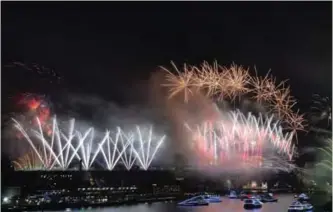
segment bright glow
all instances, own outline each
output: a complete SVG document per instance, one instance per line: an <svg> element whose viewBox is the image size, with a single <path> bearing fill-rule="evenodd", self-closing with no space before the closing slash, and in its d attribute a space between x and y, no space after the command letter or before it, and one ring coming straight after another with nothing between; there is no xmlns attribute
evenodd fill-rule
<svg viewBox="0 0 333 212"><path fill-rule="evenodd" d="M45 170L62 169L69 169L75 162L82 161L82 167L86 170L90 169L97 159L102 159L107 170L113 170L116 165L121 162L125 166L127 170L131 169L136 161L142 169L147 170L154 159L156 154L164 140L166 136L156 136L151 127L147 130L136 125L135 130L130 130L125 132L118 126L116 132L106 131L100 139L96 137L94 128L90 128L85 131L79 131L75 129L75 120L73 119L69 122L69 126L66 133L59 128L56 118L53 119L52 126L52 132L49 136L44 134L43 126L37 117L38 130L32 129L27 132L17 120L13 119L15 128L19 130L29 144L32 150L30 153L13 162L17 170L30 170L41 169ZM36 138L37 142L33 139Z"/></svg>
<svg viewBox="0 0 333 212"><path fill-rule="evenodd" d="M279 122L274 121L273 116L269 117L259 116L258 118L250 113L246 116L242 113L238 111L228 112L226 116L215 121L206 121L199 125L190 126L189 124L185 124L191 135L194 149L200 157L200 163L204 165L210 164L213 165L221 165L225 167L226 163L232 162L234 167L241 164L248 168L257 167L275 169L291 169L290 162L295 152L295 148L292 142L294 133L288 133L284 134Z"/></svg>
<svg viewBox="0 0 333 212"><path fill-rule="evenodd" d="M3 200L4 203L8 203L9 202L9 198L8 197L4 197Z"/></svg>

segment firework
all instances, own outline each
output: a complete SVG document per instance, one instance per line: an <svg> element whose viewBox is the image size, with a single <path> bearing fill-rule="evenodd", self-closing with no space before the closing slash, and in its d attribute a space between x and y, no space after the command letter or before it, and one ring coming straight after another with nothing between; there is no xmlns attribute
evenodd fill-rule
<svg viewBox="0 0 333 212"><path fill-rule="evenodd" d="M33 93L22 93L22 94L14 96L14 102L19 108L20 109L24 111L24 113L20 115L20 120L27 121L33 124L37 127L39 127L37 121L38 120L34 117L38 117L39 121L40 121L43 129L48 135L51 135L52 129L51 125L49 124L50 120L51 109L50 104L45 95L40 95ZM21 134L17 134L17 138L21 138Z"/></svg>
<svg viewBox="0 0 333 212"><path fill-rule="evenodd" d="M163 69L168 72L166 80L171 83L162 85L170 87L169 92L169 99L180 92L184 92L184 101L188 103L189 94L193 94L194 89L201 92L205 93L207 97L213 98L217 98L217 100L225 99L227 98L232 101L245 94L260 103L264 101L269 112L275 114L275 119L282 120L287 129L294 133L305 128L303 115L293 112L293 108L297 102L291 94L290 87L285 85L286 80L279 83L278 84L276 79L268 73L265 77L254 76L250 76L249 70L234 64L229 67L222 67L215 61L212 66L205 62L199 67L184 65L184 72L181 72L173 65L179 75L172 74L171 72L164 68Z"/></svg>
<svg viewBox="0 0 333 212"><path fill-rule="evenodd" d="M295 152L295 147L292 143L294 133L283 133L282 126L276 121L274 121L273 116L267 118L261 115L257 118L250 113L246 116L237 110L236 112L230 112L226 117L216 121L207 121L199 125L193 127L188 124L184 124L192 136L192 146L198 155L202 156L201 162L219 165L232 161L242 161L246 163L251 163L261 167L263 161L257 158L264 158L264 152L268 150L274 149L282 155L291 160Z"/></svg>
<svg viewBox="0 0 333 212"><path fill-rule="evenodd" d="M275 91L273 97L270 102L270 105L273 110L272 112L277 114L278 117L282 119L283 118L286 116L290 116L293 112L292 109L293 107L296 103L295 99L290 95L290 89L288 86L287 88L283 88Z"/></svg>
<svg viewBox="0 0 333 212"><path fill-rule="evenodd" d="M50 83L61 83L61 82L63 78L60 74L56 72L52 69L46 67L42 65L34 63L30 64L26 64L18 61L15 61L4 66L7 68L19 68L22 70L28 71L30 75L31 73L38 76L39 76L39 78Z"/></svg>
<svg viewBox="0 0 333 212"><path fill-rule="evenodd" d="M316 94L314 94L313 97L313 101L311 109L312 113L311 115L315 117L316 117L316 119L320 121L323 120L327 120L327 125L330 126L330 122L332 121L332 103L329 97L321 97L320 95Z"/></svg>
<svg viewBox="0 0 333 212"><path fill-rule="evenodd" d="M248 86L250 82L250 76L248 70L249 69L245 69L241 66L237 66L235 63L228 68L223 68L225 73L226 73L225 82L227 85L228 91L229 96L232 100L236 98L236 97L248 92L249 90Z"/></svg>
<svg viewBox="0 0 333 212"><path fill-rule="evenodd" d="M327 145L325 147L321 148L319 148L324 157L317 165L318 166L322 167L331 173L332 173L332 166L333 168L332 159L332 139L327 139Z"/></svg>
<svg viewBox="0 0 333 212"><path fill-rule="evenodd" d="M296 141L298 141L297 136L297 131L305 131L305 125L306 127L304 116L303 114L299 114L299 111L298 111L294 113L289 113L287 116L285 120L287 123L287 129L288 129L292 132L293 132L296 138Z"/></svg>
<svg viewBox="0 0 333 212"><path fill-rule="evenodd" d="M281 82L280 84L276 84L276 79L271 76L269 71L264 77L257 76L257 71L256 70L256 75L252 77L250 77L249 84L250 84L252 88L250 90L252 94L252 98L259 102L260 103L264 101L265 102L272 102L273 99L275 94L276 94L277 90L284 86L285 81Z"/></svg>
<svg viewBox="0 0 333 212"><path fill-rule="evenodd" d="M151 126L149 129L141 129L137 125L136 129L136 133L133 133L135 138L136 138L131 144L131 148L140 164L143 169L146 170L148 169L158 150L163 142L166 136L158 137L154 135L153 136L153 131ZM138 147L137 149L136 147L136 143ZM157 146L153 146L154 143Z"/></svg>
<svg viewBox="0 0 333 212"><path fill-rule="evenodd" d="M134 138L134 134L131 132L126 135L127 134L122 134L121 138L120 136L121 144L123 147L126 145L131 145L130 148L125 148L126 149L124 153L122 155L121 160L123 164L126 168L128 170L130 170L136 161L136 156L134 152L134 147L132 146ZM119 150L118 153L120 153Z"/></svg>
<svg viewBox="0 0 333 212"><path fill-rule="evenodd" d="M123 158L123 155L127 148L130 144L131 140L127 140L127 141L124 145L123 135L124 137L122 130L118 127L116 133L112 134L108 131L106 132L105 136L99 146L100 151L102 154L108 170L113 170L121 158ZM132 167L125 163L125 166L128 170ZM96 151L95 155L94 155L93 159L95 159L99 151ZM119 143L120 145L119 139L121 139L121 149L119 149Z"/></svg>
<svg viewBox="0 0 333 212"><path fill-rule="evenodd" d="M225 81L225 72L220 72L220 68L216 61L213 65L214 66L209 65L209 63L205 62L201 65L201 68L193 67L193 70L196 72L192 75L193 79L194 83L193 83L197 90L202 90L208 98L209 97L216 97L223 100L225 93L223 92L227 91Z"/></svg>
<svg viewBox="0 0 333 212"><path fill-rule="evenodd" d="M187 68L186 63L184 66L184 72L180 72L174 63L172 63L172 64L178 75L173 74L172 72L167 69L163 67L160 67L167 72L166 81L168 82L165 84L163 84L163 86L168 87L170 87L170 93L169 98L171 98L176 95L182 92L184 93L184 100L186 103L189 99L189 96L193 94L192 90L191 89L194 85L193 78L192 78L194 73Z"/></svg>
<svg viewBox="0 0 333 212"><path fill-rule="evenodd" d="M111 133L111 131L107 131L103 134L102 139L98 139L93 127L81 132L75 129L75 118L69 122L69 126L66 133L59 128L56 118L53 118L51 135L45 134L42 128L42 124L37 116L37 130L33 129L29 131L25 130L21 124L17 120L13 119L15 128L19 131L29 144L33 151L34 155L45 169L49 170L58 169L69 169L72 164L76 161L82 161L83 170L89 170L98 158L102 158L108 170L112 170L121 161L128 171L137 160L142 169L147 170L154 159L156 154L164 140L165 136L159 137L153 133L152 128L149 130L142 129L138 126L133 130L125 132L118 126L116 133ZM22 159L18 159L17 164L23 164Z"/></svg>
<svg viewBox="0 0 333 212"><path fill-rule="evenodd" d="M29 151L28 153L20 157L15 161L13 161L14 169L17 170L23 171L38 170L42 170L46 169L46 168L35 152L36 151Z"/></svg>

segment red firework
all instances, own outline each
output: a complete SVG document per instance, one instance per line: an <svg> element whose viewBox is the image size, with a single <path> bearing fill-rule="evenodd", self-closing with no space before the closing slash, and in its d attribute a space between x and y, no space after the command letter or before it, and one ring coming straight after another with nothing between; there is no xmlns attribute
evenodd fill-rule
<svg viewBox="0 0 333 212"><path fill-rule="evenodd" d="M38 117L44 130L46 134L51 135L52 131L51 126L50 128L49 122L51 114L51 110L48 102L45 97L46 96L28 93L24 93L20 95L17 102L17 105L25 111L24 119L29 120L34 124L37 125L37 119L34 117Z"/></svg>

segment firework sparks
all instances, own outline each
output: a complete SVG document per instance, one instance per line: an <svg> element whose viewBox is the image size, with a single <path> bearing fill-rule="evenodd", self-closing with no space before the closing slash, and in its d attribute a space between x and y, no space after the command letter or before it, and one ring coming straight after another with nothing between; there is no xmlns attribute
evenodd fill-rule
<svg viewBox="0 0 333 212"><path fill-rule="evenodd" d="M165 136L162 136L160 140L155 138L159 137L153 133L152 128L146 133L147 131L137 126L135 131L124 132L121 128L117 127L117 132L112 134L110 131L106 131L102 139L98 142L96 137L94 127L82 132L75 130L75 120L73 119L69 122L68 133L64 133L59 127L55 117L53 120L51 135L45 134L42 128L42 124L37 116L38 130L32 129L27 132L17 120L13 119L15 128L20 132L30 145L35 157L41 162L41 166L48 170L59 169L68 169L75 160L82 161L84 169L89 170L99 157L103 158L107 169L112 170L121 160L126 169L130 170L136 160L145 171L147 170L154 159L156 154L164 140ZM23 159L18 159L15 164L22 167ZM136 146L136 141L139 141L139 147ZM38 143L32 141L37 138ZM28 168L33 166L24 166Z"/></svg>
<svg viewBox="0 0 333 212"><path fill-rule="evenodd" d="M217 96L219 99L223 99L224 95L224 91L227 91L226 86L224 82L226 73L224 72L220 72L220 68L217 62L215 61L212 67L209 63L205 62L202 64L200 69L196 67L192 67L196 74L193 74L193 79L194 83L193 84L197 87L195 88L200 89L205 92L207 97L213 97Z"/></svg>
<svg viewBox="0 0 333 212"><path fill-rule="evenodd" d="M13 161L14 169L18 171L23 171L38 170L42 170L46 169L46 168L43 163L39 158L35 151L29 151L28 153L20 157L15 161ZM41 154L40 150L39 153Z"/></svg>
<svg viewBox="0 0 333 212"><path fill-rule="evenodd" d="M123 155L130 143L130 140L128 141L124 144L123 134L122 130L118 127L117 129L117 133L112 137L112 136L109 131L107 132L105 137L101 143L100 144L100 149L102 154L108 170L113 170L119 161L119 160L123 158ZM132 167L127 164L125 164L125 166L128 170ZM121 144L121 149L119 148L119 144ZM95 154L96 155L98 154L98 150ZM118 141L121 140L121 143Z"/></svg>
<svg viewBox="0 0 333 212"><path fill-rule="evenodd" d="M256 70L256 75L252 77L250 77L249 83L252 87L250 90L253 95L252 98L253 98L260 103L264 101L265 102L271 102L278 89L285 86L284 85L286 81L281 82L280 84L276 85L276 79L271 76L269 71L264 77L257 76L257 71Z"/></svg>
<svg viewBox="0 0 333 212"><path fill-rule="evenodd" d="M297 137L297 131L305 131L306 124L305 123L304 115L299 113L299 111L298 111L294 113L289 113L287 116L285 120L287 122L286 127L287 125L287 129L291 130L294 134L296 138L296 142L298 140Z"/></svg>
<svg viewBox="0 0 333 212"><path fill-rule="evenodd" d="M137 140L134 140L131 145L133 151L142 168L146 171L148 169L158 150L163 142L165 138L165 136L159 137L154 136L153 133L152 127L151 126L148 130L146 129L141 129L137 125L136 132L137 136ZM136 143L138 143L139 148L135 148ZM152 144L157 144L153 148Z"/></svg>
<svg viewBox="0 0 333 212"><path fill-rule="evenodd" d="M122 134L122 136L120 136L121 142L121 146L124 147L126 146L124 145L131 145L130 148L122 148L127 150L122 154L121 160L123 164L126 168L128 170L130 170L136 161L136 158L133 150L133 146L132 146L134 138L134 134L131 132L130 132L126 135L127 134ZM118 153L120 154L119 150ZM126 140L127 142L124 141Z"/></svg>
<svg viewBox="0 0 333 212"><path fill-rule="evenodd" d="M288 87L286 88L280 89L275 92L272 100L271 101L271 107L273 108L273 112L275 112L278 116L279 118L283 118L286 116L290 116L293 111L292 110L293 107L296 103L295 99L290 95L290 88Z"/></svg>
<svg viewBox="0 0 333 212"><path fill-rule="evenodd" d="M41 79L46 80L50 83L61 83L61 82L63 78L60 74L56 72L52 69L45 67L45 66L34 63L30 64L26 64L18 61L15 61L4 66L7 68L20 68L24 70L34 74L40 77Z"/></svg>
<svg viewBox="0 0 333 212"><path fill-rule="evenodd" d="M311 107L312 113L310 114L320 121L323 120L327 120L327 124L329 127L332 120L332 103L329 97L321 97L320 95L316 94L314 94L313 97L313 102Z"/></svg>
<svg viewBox="0 0 333 212"><path fill-rule="evenodd" d="M236 97L249 91L248 85L250 82L250 76L248 70L249 69L245 69L241 66L237 66L236 64L234 64L229 67L231 68L224 68L226 73L225 81L227 85L229 97L234 100Z"/></svg>
<svg viewBox="0 0 333 212"><path fill-rule="evenodd" d="M52 132L52 128L50 124L49 125L50 120L51 110L49 100L48 102L45 96L46 95L40 95L32 93L22 93L22 94L15 96L14 95L15 102L19 107L19 108L24 110L25 111L23 117L25 121L28 121L32 123L36 126L38 127L37 119L34 118L37 117L41 123L43 130L50 136ZM18 138L20 137L19 135Z"/></svg>
<svg viewBox="0 0 333 212"><path fill-rule="evenodd" d="M318 166L322 167L327 170L331 172L332 174L332 166L333 168L332 161L332 139L327 139L327 145L323 148L319 148L319 150L323 153L324 157L317 165Z"/></svg>
<svg viewBox="0 0 333 212"><path fill-rule="evenodd" d="M223 164L226 162L239 161L256 163L260 168L263 163L255 159L259 157L264 158L263 151L271 146L275 147L276 151L279 152L291 160L295 152L295 148L292 143L293 133L289 133L283 134L282 129L278 122L274 122L273 116L266 118L262 116L257 118L249 113L247 117L238 111L229 113L227 118L224 120L212 121L204 122L203 124L192 127L185 123L185 125L192 135L193 147L195 151L206 159L205 163L216 164Z"/></svg>
<svg viewBox="0 0 333 212"><path fill-rule="evenodd" d="M184 101L188 103L189 97L194 93L191 89L194 85L193 77L194 73L187 68L186 64L184 64L184 72L180 72L174 63L172 61L172 64L178 75L174 74L170 71L167 69L163 67L161 67L163 70L167 72L166 81L168 82L162 86L169 87L169 98L171 98L178 94L182 92L184 93Z"/></svg>

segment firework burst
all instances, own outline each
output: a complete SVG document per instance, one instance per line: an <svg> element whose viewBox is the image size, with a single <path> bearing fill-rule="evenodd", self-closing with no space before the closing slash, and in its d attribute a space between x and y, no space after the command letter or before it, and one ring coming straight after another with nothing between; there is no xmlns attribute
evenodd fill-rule
<svg viewBox="0 0 333 212"><path fill-rule="evenodd" d="M256 70L256 75L250 78L249 84L251 85L251 89L250 90L252 94L252 98L259 102L259 103L266 102L272 102L273 99L275 94L276 94L277 90L284 86L285 81L281 82L280 84L276 85L276 79L271 76L269 71L264 77L262 77L257 75L257 71Z"/></svg>
<svg viewBox="0 0 333 212"><path fill-rule="evenodd" d="M171 89L169 89L170 95L169 93L169 98L171 98L180 93L184 93L184 102L188 102L190 95L193 95L193 91L190 89L194 86L194 82L193 79L194 73L188 69L187 65L185 63L184 65L183 72L180 72L175 64L172 61L172 64L178 75L174 74L166 68L162 67L161 68L167 72L166 79L167 83L162 85Z"/></svg>
<svg viewBox="0 0 333 212"><path fill-rule="evenodd" d="M321 148L318 149L323 153L324 157L317 165L317 166L322 167L327 170L332 174L332 166L333 168L332 161L332 139L327 139L327 145L325 147Z"/></svg>
<svg viewBox="0 0 333 212"><path fill-rule="evenodd" d="M275 119L282 120L287 129L294 133L297 131L306 129L305 128L304 116L299 114L299 112L294 113L294 107L297 103L295 99L291 94L290 87L285 85L286 81L283 81L277 84L277 80L268 73L265 77L260 77L256 74L253 78L249 73L249 70L234 64L229 67L222 67L215 61L212 66L205 62L199 67L191 66L191 68L186 68L189 66L184 66L184 72L182 73L175 67L179 76L173 74L165 69L169 74L167 77L167 81L172 81L175 83L170 83L169 98L171 98L180 91L184 91L184 101L188 103L189 94L194 94L191 89L195 88L196 91L200 91L206 94L206 96L215 99L217 96L217 100L226 99L233 101L238 97L239 98L245 94L260 103L264 102L267 107L267 110L275 115Z"/></svg>
<svg viewBox="0 0 333 212"><path fill-rule="evenodd" d="M311 109L312 112L311 115L321 122L321 120L325 120L327 121L327 125L329 126L331 125L332 117L332 102L329 97L321 97L320 95L316 94L314 94L313 97Z"/></svg>
<svg viewBox="0 0 333 212"><path fill-rule="evenodd" d="M22 171L39 170L45 170L46 168L43 163L39 158L35 151L29 151L29 152L22 156L17 159L18 160L13 161L14 169L18 171ZM41 154L41 152L39 149L39 154Z"/></svg>
<svg viewBox="0 0 333 212"><path fill-rule="evenodd" d="M47 170L60 169L69 169L72 164L76 161L82 161L83 169L90 170L94 163L98 158L102 158L107 169L112 170L121 161L128 171L137 160L142 169L147 170L154 159L156 154L164 140L165 136L159 137L152 131L152 127L148 131L144 128L137 127L125 133L119 126L114 134L107 130L99 140L93 127L83 131L75 130L75 118L69 122L69 126L66 133L59 128L56 118L53 119L51 135L45 134L42 128L42 124L37 116L37 130L33 129L29 131L25 130L21 124L17 120L13 119L15 128L20 132L29 144L34 154L34 161L40 161L42 167ZM28 162L23 161L32 161L32 159L29 160L20 158L14 163L18 166ZM28 169L34 166L23 166Z"/></svg>
<svg viewBox="0 0 333 212"><path fill-rule="evenodd" d="M207 97L211 97L215 98L216 97L219 99L223 99L225 95L225 91L227 91L225 81L225 74L227 73L220 71L220 67L216 61L215 61L213 65L209 65L209 63L205 62L202 64L200 69L196 67L192 68L195 70L195 74L193 76L194 85L195 85L197 90L202 90L205 94Z"/></svg>
<svg viewBox="0 0 333 212"><path fill-rule="evenodd" d="M131 147L133 148L131 148L140 164L143 169L146 170L148 169L158 150L164 141L165 140L165 136L159 137L153 135L153 130L151 126L149 129L140 129L137 125L136 130L136 136L134 136L138 139L132 141ZM153 147L152 143L153 144L157 145ZM137 144L138 148L135 148Z"/></svg>
<svg viewBox="0 0 333 212"><path fill-rule="evenodd" d="M244 67L234 64L227 68L223 67L225 74L225 83L227 84L229 99L230 97L233 101L237 96L239 96L248 92L249 92L249 90L248 86L250 82L250 76L248 70L249 69L244 69Z"/></svg>
<svg viewBox="0 0 333 212"><path fill-rule="evenodd" d="M265 159L267 155L272 154L271 150L275 149L281 157L284 156L289 160L285 160L284 167L280 165L280 169L290 169L286 167L293 167L286 161L291 161L295 152L295 147L292 143L294 133L283 133L282 126L271 117L260 116L257 118L251 114L245 115L238 111L236 112L230 112L226 117L216 121L207 121L199 125L191 126L188 124L184 124L189 131L192 138L192 147L197 153L201 157L200 161L206 164L222 165L231 161L241 161L246 164L249 163L259 168L263 166L263 160L258 160L258 158ZM269 149L270 153L264 153ZM269 161L273 161L271 157Z"/></svg>

